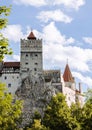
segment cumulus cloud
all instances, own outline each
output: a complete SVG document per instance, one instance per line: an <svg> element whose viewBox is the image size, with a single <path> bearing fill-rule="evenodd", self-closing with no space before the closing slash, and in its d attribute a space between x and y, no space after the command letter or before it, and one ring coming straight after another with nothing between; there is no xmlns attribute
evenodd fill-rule
<svg viewBox="0 0 92 130"><path fill-rule="evenodd" d="M85 3L85 0L53 0L53 4L55 5L59 5L63 4L65 7L72 8L76 10L78 10L81 5L82 7Z"/></svg>
<svg viewBox="0 0 92 130"><path fill-rule="evenodd" d="M72 8L76 10L77 10L82 6L85 4L85 0L14 0L12 1L16 4L20 4L33 6L38 7L48 5L54 6L59 5L63 5L68 8Z"/></svg>
<svg viewBox="0 0 92 130"><path fill-rule="evenodd" d="M71 37L70 38L66 38L66 36L61 34L61 33L56 27L54 22L51 22L51 23L44 27L42 32L42 36L46 44L47 43L54 43L52 44L56 43L64 45L65 44L69 44L74 43L75 40Z"/></svg>
<svg viewBox="0 0 92 130"><path fill-rule="evenodd" d="M52 67L56 65L56 66L60 67L64 64L65 64L67 58L69 59L69 63L73 69L76 69L81 72L86 72L90 71L90 70L88 62L91 61L92 61L92 49L84 49L76 46L76 40L71 37L70 38L66 38L66 36L61 34L59 30L56 27L54 22L52 22L43 28L42 37L44 40L44 44L43 48L44 58L50 66L51 64L52 66ZM73 42L73 47L72 45Z"/></svg>
<svg viewBox="0 0 92 130"><path fill-rule="evenodd" d="M67 58L69 59L69 63L72 68L77 70L81 72L85 72L90 71L89 65L86 63L91 60L92 60L91 54L92 56L92 52L91 48L90 50L85 49L85 50L81 48L77 47L73 47L71 46L65 47L60 44L56 44L50 43L46 45L44 45L44 59L50 62L47 62L52 65L52 67L56 65L56 66L61 67L65 64Z"/></svg>
<svg viewBox="0 0 92 130"><path fill-rule="evenodd" d="M33 6L38 7L46 5L46 4L45 0L13 0L15 4L20 4Z"/></svg>
<svg viewBox="0 0 92 130"><path fill-rule="evenodd" d="M87 87L92 87L92 78L88 76L85 76L78 72L73 72L73 76L80 80L81 80L82 83L87 85Z"/></svg>
<svg viewBox="0 0 92 130"><path fill-rule="evenodd" d="M44 11L40 12L40 14L36 17L39 19L43 22L45 22L45 23L51 20L60 22L69 23L72 21L72 18L66 15L60 10L58 9L59 10L49 11Z"/></svg>
<svg viewBox="0 0 92 130"><path fill-rule="evenodd" d="M2 33L3 33L5 37L9 39L11 41L15 42L15 43L20 41L21 38L24 37L22 30L22 29L21 25L9 25L4 29L3 29Z"/></svg>
<svg viewBox="0 0 92 130"><path fill-rule="evenodd" d="M92 46L92 37L83 37L83 40L87 43L91 44Z"/></svg>

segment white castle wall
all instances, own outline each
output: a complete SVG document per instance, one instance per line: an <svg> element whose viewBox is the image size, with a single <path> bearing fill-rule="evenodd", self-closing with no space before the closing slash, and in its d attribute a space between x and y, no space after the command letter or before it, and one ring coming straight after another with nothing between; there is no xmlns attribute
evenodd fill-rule
<svg viewBox="0 0 92 130"><path fill-rule="evenodd" d="M1 83L5 83L6 87L8 88L8 92L14 94L15 94L15 92L20 85L21 84L20 81L20 77L19 73L4 73L4 75L3 73L1 77L0 75L0 81Z"/></svg>

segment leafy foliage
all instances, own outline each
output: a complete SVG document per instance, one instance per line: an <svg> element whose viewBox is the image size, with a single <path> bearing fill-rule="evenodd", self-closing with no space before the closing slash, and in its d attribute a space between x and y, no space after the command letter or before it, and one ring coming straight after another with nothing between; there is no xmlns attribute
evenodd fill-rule
<svg viewBox="0 0 92 130"><path fill-rule="evenodd" d="M22 102L18 100L14 101L14 100L11 94L6 93L6 89L3 83L2 85L0 82L0 129L5 130L14 130L17 126L17 122L18 124L17 120L18 122L21 114L22 105Z"/></svg>
<svg viewBox="0 0 92 130"><path fill-rule="evenodd" d="M34 120L33 125L31 124L30 128L26 129L29 130L46 130L44 129L49 130L47 129L52 130L85 130L83 129L87 130L91 130L92 128L92 100L89 99L84 105L85 106L81 107L81 104L78 102L74 104L71 105L71 107L68 107L66 102L65 100L65 96L63 94L59 93L56 96L52 97L52 98L46 109L44 114L44 118L42 119L41 119L39 114L37 111L34 115L34 119L33 117Z"/></svg>
<svg viewBox="0 0 92 130"><path fill-rule="evenodd" d="M41 125L41 121L39 120L34 120L34 122L31 128L27 128L27 130L49 130L51 129L47 128L43 125Z"/></svg>
<svg viewBox="0 0 92 130"><path fill-rule="evenodd" d="M19 122L20 116L22 112L21 110L22 108L22 101L16 100L14 100L11 94L8 94L6 89L5 84L0 83L0 130L17 130L17 125ZM0 62L2 62L4 57L4 55L9 54L13 53L12 52L12 50L7 47L9 47L8 40L8 39L3 36L1 32L0 33ZM7 25L8 20L5 17L9 15L10 10L10 6L9 8L5 6L0 6L0 30L6 27Z"/></svg>
<svg viewBox="0 0 92 130"><path fill-rule="evenodd" d="M92 128L92 101L91 103L89 99L85 104L83 108L83 112L81 113L83 113L82 122L82 130L84 130L85 127L85 130L91 130Z"/></svg>
<svg viewBox="0 0 92 130"><path fill-rule="evenodd" d="M0 31L0 63L3 59L5 54L7 55L8 54L12 54L12 49L11 48L7 48L9 47L8 40L8 39L4 37L2 33ZM7 26L8 21L6 17L7 16L9 15L11 7L1 6L0 7L0 30L1 30Z"/></svg>
<svg viewBox="0 0 92 130"><path fill-rule="evenodd" d="M78 130L80 129L80 125L79 127L77 120L71 116L70 110L68 106L67 105L66 101L65 100L65 96L62 94L60 93L58 94L52 98L52 99L45 112L45 115L43 119L43 123L46 127L47 126L52 130Z"/></svg>

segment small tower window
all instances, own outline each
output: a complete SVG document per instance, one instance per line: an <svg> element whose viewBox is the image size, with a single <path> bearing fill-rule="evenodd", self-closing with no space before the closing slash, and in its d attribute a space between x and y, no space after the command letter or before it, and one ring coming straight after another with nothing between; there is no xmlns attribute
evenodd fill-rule
<svg viewBox="0 0 92 130"><path fill-rule="evenodd" d="M28 57L28 54L26 54L26 57Z"/></svg>
<svg viewBox="0 0 92 130"><path fill-rule="evenodd" d="M28 65L28 62L24 63L27 65Z"/></svg>
<svg viewBox="0 0 92 130"><path fill-rule="evenodd" d="M38 65L38 63L35 63L35 65Z"/></svg>

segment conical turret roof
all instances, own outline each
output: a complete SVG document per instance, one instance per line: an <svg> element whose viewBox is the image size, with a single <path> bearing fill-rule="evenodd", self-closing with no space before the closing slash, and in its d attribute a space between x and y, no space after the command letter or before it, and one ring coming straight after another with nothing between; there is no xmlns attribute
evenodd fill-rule
<svg viewBox="0 0 92 130"><path fill-rule="evenodd" d="M66 64L66 65L63 76L65 82L74 82L74 79L71 72L68 64Z"/></svg>
<svg viewBox="0 0 92 130"><path fill-rule="evenodd" d="M31 32L27 38L29 39L33 39L36 40L36 38L33 32L31 30Z"/></svg>

